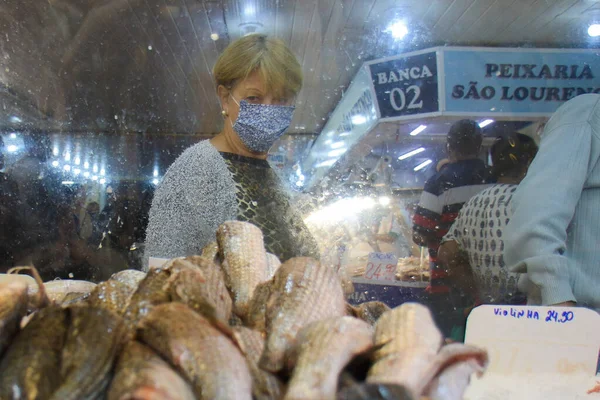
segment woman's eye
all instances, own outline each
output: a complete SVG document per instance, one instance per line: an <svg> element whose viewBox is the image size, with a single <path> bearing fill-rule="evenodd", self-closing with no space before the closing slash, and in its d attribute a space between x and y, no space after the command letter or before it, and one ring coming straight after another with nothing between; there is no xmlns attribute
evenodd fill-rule
<svg viewBox="0 0 600 400"><path fill-rule="evenodd" d="M246 100L251 103L256 103L260 101L260 98L257 96L248 96L247 95Z"/></svg>

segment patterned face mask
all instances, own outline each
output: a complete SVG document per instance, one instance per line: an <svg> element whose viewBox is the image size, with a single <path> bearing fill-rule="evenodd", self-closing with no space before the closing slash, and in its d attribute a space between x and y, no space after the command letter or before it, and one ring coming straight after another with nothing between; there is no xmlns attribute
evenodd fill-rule
<svg viewBox="0 0 600 400"><path fill-rule="evenodd" d="M283 135L285 131L290 125L295 107L291 106L286 106L259 104L251 104L244 100L238 103L232 95L232 99L239 105L239 113L236 122L231 125L246 147L253 152L262 153L266 153L274 143L278 139Z"/></svg>

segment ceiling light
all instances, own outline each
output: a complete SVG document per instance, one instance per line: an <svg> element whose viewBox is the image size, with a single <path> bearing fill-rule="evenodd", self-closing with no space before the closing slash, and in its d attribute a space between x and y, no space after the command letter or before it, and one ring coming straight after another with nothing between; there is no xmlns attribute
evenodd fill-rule
<svg viewBox="0 0 600 400"><path fill-rule="evenodd" d="M159 180L155 178L155 180L154 178L152 182L155 186L156 185L159 183Z"/></svg>
<svg viewBox="0 0 600 400"><path fill-rule="evenodd" d="M391 199L387 196L383 196L379 198L379 202L382 206L386 206L390 204L391 203Z"/></svg>
<svg viewBox="0 0 600 400"><path fill-rule="evenodd" d="M77 165L80 165L80 157L76 157L74 162L76 166Z"/></svg>
<svg viewBox="0 0 600 400"><path fill-rule="evenodd" d="M425 148L421 147L416 149L399 156L398 160L403 160L425 151Z"/></svg>
<svg viewBox="0 0 600 400"><path fill-rule="evenodd" d="M98 172L98 167L99 166L95 165L93 167L93 172L96 173Z"/></svg>
<svg viewBox="0 0 600 400"><path fill-rule="evenodd" d="M418 165L414 168L414 171L418 171L424 168L433 162L432 161L431 159L430 159Z"/></svg>
<svg viewBox="0 0 600 400"><path fill-rule="evenodd" d="M54 167L58 167L59 166L59 162L55 160L55 161L52 162L52 166Z"/></svg>
<svg viewBox="0 0 600 400"><path fill-rule="evenodd" d="M340 148L342 149L333 150L328 153L328 156L331 157L335 157L340 156L346 152L346 149L344 148Z"/></svg>
<svg viewBox="0 0 600 400"><path fill-rule="evenodd" d="M158 177L159 172L158 169L155 168L153 172L153 176L156 177Z"/></svg>
<svg viewBox="0 0 600 400"><path fill-rule="evenodd" d="M84 162L84 168L87 169L89 168L89 162L85 161L87 162Z"/></svg>
<svg viewBox="0 0 600 400"><path fill-rule="evenodd" d="M53 154L54 156L58 156L59 154L59 150L58 146L54 146L53 150Z"/></svg>
<svg viewBox="0 0 600 400"><path fill-rule="evenodd" d="M591 37L596 37L600 36L600 24L591 24L588 29L588 35Z"/></svg>
<svg viewBox="0 0 600 400"><path fill-rule="evenodd" d="M63 168L65 171L69 172L71 170L71 166L67 164L68 165L64 165Z"/></svg>
<svg viewBox="0 0 600 400"><path fill-rule="evenodd" d="M64 157L65 161L68 161L66 162L70 161L71 157L70 153L68 152L67 152Z"/></svg>
<svg viewBox="0 0 600 400"><path fill-rule="evenodd" d="M405 37L408 33L409 32L407 27L405 23L401 21L397 21L389 26L386 30L386 32L392 33L391 34L394 39L401 39Z"/></svg>
<svg viewBox="0 0 600 400"><path fill-rule="evenodd" d="M18 150L18 146L14 145L11 145L7 146L7 151L10 152L16 152Z"/></svg>
<svg viewBox="0 0 600 400"><path fill-rule="evenodd" d="M61 183L64 185L72 185L76 182L72 181L62 181Z"/></svg>
<svg viewBox="0 0 600 400"><path fill-rule="evenodd" d="M83 174L85 178L89 178L90 174L90 173L86 171L87 172L83 172L85 173Z"/></svg>
<svg viewBox="0 0 600 400"><path fill-rule="evenodd" d="M339 134L340 137L344 137L349 135L352 133L347 131L345 132L343 132Z"/></svg>
<svg viewBox="0 0 600 400"><path fill-rule="evenodd" d="M483 128L493 123L495 121L492 119L487 119L478 124L480 128Z"/></svg>
<svg viewBox="0 0 600 400"><path fill-rule="evenodd" d="M16 116L12 116L10 119L11 122L14 123L18 123L22 122L21 118L20 118Z"/></svg>
<svg viewBox="0 0 600 400"><path fill-rule="evenodd" d="M10 136L11 139L16 139L17 137L16 133L11 133Z"/></svg>
<svg viewBox="0 0 600 400"><path fill-rule="evenodd" d="M103 178L99 180L100 185L101 184L105 184L106 183L106 179Z"/></svg>
<svg viewBox="0 0 600 400"><path fill-rule="evenodd" d="M73 169L74 176L75 174L76 176L80 174L81 172L82 171L78 168L77 168Z"/></svg>
<svg viewBox="0 0 600 400"><path fill-rule="evenodd" d="M212 33L210 36L210 37L213 41L217 41L219 38L219 37L218 33Z"/></svg>
<svg viewBox="0 0 600 400"><path fill-rule="evenodd" d="M345 146L345 143L342 141L338 142L332 143L330 147L333 149L335 149L340 148Z"/></svg>
<svg viewBox="0 0 600 400"><path fill-rule="evenodd" d="M103 167L100 171L100 175L103 176L105 176L105 170Z"/></svg>
<svg viewBox="0 0 600 400"><path fill-rule="evenodd" d="M411 137L412 136L416 136L417 135L426 129L428 127L425 125L421 125L417 127L417 128L410 132Z"/></svg>
<svg viewBox="0 0 600 400"><path fill-rule="evenodd" d="M244 8L244 15L247 17L251 17L255 16L256 12L256 10L254 6L253 5L249 5Z"/></svg>
<svg viewBox="0 0 600 400"><path fill-rule="evenodd" d="M354 125L359 125L363 124L367 122L367 118L363 115L356 115L352 117L351 120Z"/></svg>
<svg viewBox="0 0 600 400"><path fill-rule="evenodd" d="M94 181L97 181L98 180L98 176L92 176L92 178L90 178Z"/></svg>

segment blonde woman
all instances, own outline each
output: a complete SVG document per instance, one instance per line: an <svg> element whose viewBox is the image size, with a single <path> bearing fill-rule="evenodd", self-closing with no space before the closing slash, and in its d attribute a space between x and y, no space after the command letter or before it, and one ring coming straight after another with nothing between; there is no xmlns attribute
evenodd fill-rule
<svg viewBox="0 0 600 400"><path fill-rule="evenodd" d="M258 33L244 37L230 44L218 59L213 71L224 122L222 131L212 139L198 143L185 151L168 170L155 195L150 212L146 243L145 262L150 257L167 258L198 254L204 246L214 240L216 230L223 221L236 219L253 223L262 229L267 250L280 258L282 262L294 256L318 256L318 248L299 215L291 206L288 195L266 160L269 149L285 132L292 120L295 99L302 86L302 74L300 65L291 51L282 41Z"/></svg>

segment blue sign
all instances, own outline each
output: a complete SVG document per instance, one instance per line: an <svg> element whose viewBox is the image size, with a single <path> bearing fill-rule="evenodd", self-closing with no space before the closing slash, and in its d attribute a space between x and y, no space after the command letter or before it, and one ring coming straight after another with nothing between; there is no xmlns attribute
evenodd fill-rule
<svg viewBox="0 0 600 400"><path fill-rule="evenodd" d="M578 95L586 93L600 93L600 59L595 52L576 50L520 50L488 51L483 49L463 50L449 48L443 51L445 100L445 112L500 114L514 115L519 114L551 114L564 102Z"/></svg>
<svg viewBox="0 0 600 400"><path fill-rule="evenodd" d="M392 118L439 111L438 94L438 76L436 51L419 54L403 56L375 63L369 65L372 82L380 112L381 118Z"/></svg>

